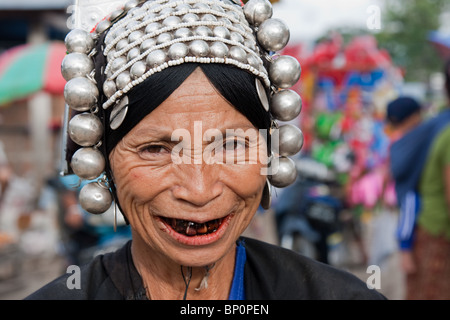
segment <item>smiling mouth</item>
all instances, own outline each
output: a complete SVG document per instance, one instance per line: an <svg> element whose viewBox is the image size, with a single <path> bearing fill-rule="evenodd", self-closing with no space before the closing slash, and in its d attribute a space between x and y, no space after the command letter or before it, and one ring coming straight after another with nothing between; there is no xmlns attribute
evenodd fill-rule
<svg viewBox="0 0 450 320"><path fill-rule="evenodd" d="M183 235L190 237L206 235L213 233L217 231L224 221L226 217L218 219L211 220L204 223L198 223L191 221L179 219L161 217L162 220L176 232Z"/></svg>

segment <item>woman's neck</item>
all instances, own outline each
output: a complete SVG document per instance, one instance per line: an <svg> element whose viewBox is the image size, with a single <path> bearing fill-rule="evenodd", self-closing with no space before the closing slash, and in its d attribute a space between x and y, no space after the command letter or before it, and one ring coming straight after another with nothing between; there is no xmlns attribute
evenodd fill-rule
<svg viewBox="0 0 450 320"><path fill-rule="evenodd" d="M143 239L134 234L131 250L133 262L141 277L149 299L154 300L182 300L186 294L186 299L191 300L204 300L208 299L219 300L223 300L227 299L230 291L234 270L236 248L234 247L220 260L208 266L198 267L181 266L162 254L156 252L145 243Z"/></svg>

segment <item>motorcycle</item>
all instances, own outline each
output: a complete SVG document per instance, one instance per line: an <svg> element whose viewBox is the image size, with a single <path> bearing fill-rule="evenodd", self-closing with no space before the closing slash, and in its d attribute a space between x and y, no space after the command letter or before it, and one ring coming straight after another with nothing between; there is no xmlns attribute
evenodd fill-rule
<svg viewBox="0 0 450 320"><path fill-rule="evenodd" d="M334 172L325 165L307 157L302 157L296 161L298 172L298 177L295 183L283 191L280 196L275 207L275 212L280 244L282 247L287 248L324 263L329 263L329 236L339 230L340 221L339 217L343 204L336 191L338 186Z"/></svg>

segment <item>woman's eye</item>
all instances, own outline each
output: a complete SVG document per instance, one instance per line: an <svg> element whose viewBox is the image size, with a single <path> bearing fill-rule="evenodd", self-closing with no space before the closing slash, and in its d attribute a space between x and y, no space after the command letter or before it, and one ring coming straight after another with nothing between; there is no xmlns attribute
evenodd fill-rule
<svg viewBox="0 0 450 320"><path fill-rule="evenodd" d="M165 146L159 145L149 145L151 146L147 146L141 150L143 151L141 152L148 154L152 154L156 155L159 154L168 153L169 151Z"/></svg>

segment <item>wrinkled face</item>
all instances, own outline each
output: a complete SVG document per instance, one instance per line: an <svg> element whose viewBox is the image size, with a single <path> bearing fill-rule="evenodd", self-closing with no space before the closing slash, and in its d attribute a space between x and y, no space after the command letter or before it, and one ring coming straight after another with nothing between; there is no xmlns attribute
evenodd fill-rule
<svg viewBox="0 0 450 320"><path fill-rule="evenodd" d="M171 96L129 132L110 154L111 166L117 190L118 199L132 227L134 235L142 238L148 247L155 255L186 266L204 266L214 263L224 256L235 246L235 242L248 225L259 205L266 177L260 173L265 166L260 159L267 159L266 141L246 117L233 108L213 87L201 70L197 69Z"/></svg>

